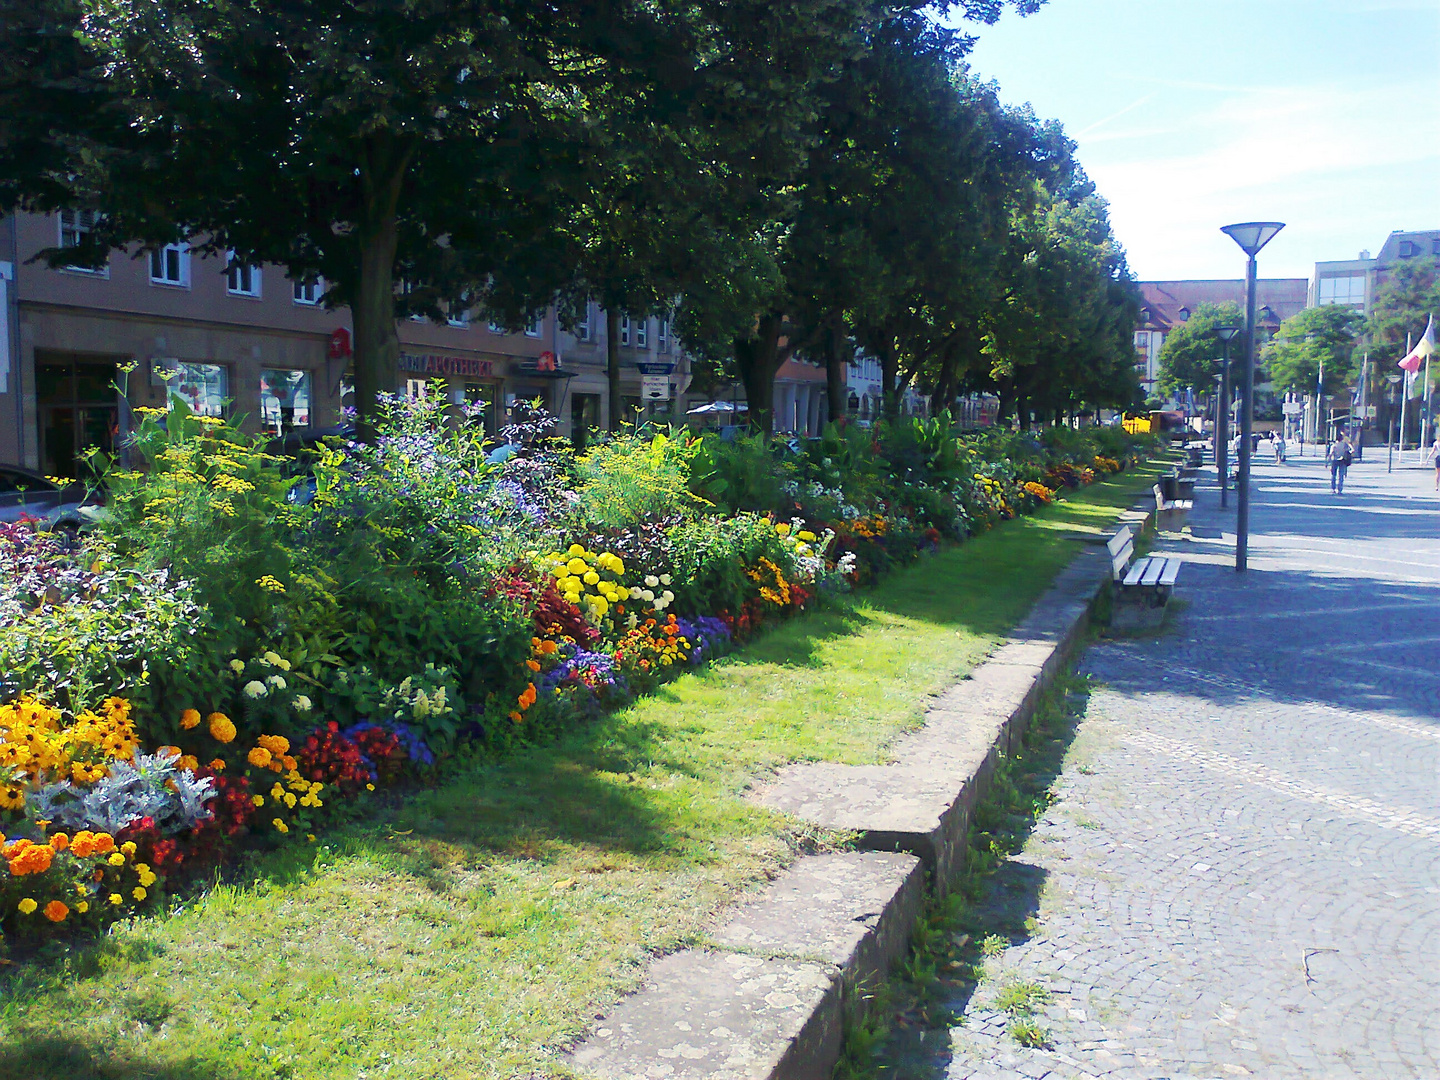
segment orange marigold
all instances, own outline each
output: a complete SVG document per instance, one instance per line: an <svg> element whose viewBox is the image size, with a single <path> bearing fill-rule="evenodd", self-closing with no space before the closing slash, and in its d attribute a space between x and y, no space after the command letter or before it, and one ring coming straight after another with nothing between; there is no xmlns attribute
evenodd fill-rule
<svg viewBox="0 0 1440 1080"><path fill-rule="evenodd" d="M186 730L190 730L198 726L201 720L201 716L198 710L191 708L187 708L182 712L180 720L180 726Z"/></svg>
<svg viewBox="0 0 1440 1080"><path fill-rule="evenodd" d="M58 923L64 921L69 913L69 907L59 900L53 900L47 903L43 911L44 916L50 921L54 923Z"/></svg>
<svg viewBox="0 0 1440 1080"><path fill-rule="evenodd" d="M214 712L207 717L207 724L209 732L213 738L222 743L231 743L236 736L236 729L234 723L224 713Z"/></svg>

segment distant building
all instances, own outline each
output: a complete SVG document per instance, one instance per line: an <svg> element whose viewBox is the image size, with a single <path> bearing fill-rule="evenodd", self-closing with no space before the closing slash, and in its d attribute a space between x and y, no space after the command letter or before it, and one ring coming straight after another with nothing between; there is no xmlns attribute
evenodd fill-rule
<svg viewBox="0 0 1440 1080"><path fill-rule="evenodd" d="M1233 302L1243 308L1246 300L1244 279L1139 282L1143 299L1140 323L1135 332L1136 370L1146 395L1158 395L1158 359L1165 338L1174 328L1188 320L1200 304ZM1289 279L1262 279L1257 282L1257 320L1261 341L1272 336L1282 322L1306 308L1309 285L1305 278Z"/></svg>
<svg viewBox="0 0 1440 1080"><path fill-rule="evenodd" d="M1329 304L1343 304L1369 316L1377 290L1389 271L1398 264L1412 260L1427 260L1433 265L1440 265L1440 229L1416 231L1396 230L1390 234L1376 256L1372 259L1368 250L1361 250L1356 259L1317 262L1308 292L1308 306L1321 306Z"/></svg>

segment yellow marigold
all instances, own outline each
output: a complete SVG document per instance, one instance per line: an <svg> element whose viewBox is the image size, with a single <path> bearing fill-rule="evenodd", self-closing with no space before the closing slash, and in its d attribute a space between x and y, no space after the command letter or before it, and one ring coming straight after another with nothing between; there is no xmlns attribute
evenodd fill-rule
<svg viewBox="0 0 1440 1080"><path fill-rule="evenodd" d="M68 916L70 910L67 905L58 900L53 900L46 904L43 913L46 918L53 923L58 923L64 921Z"/></svg>
<svg viewBox="0 0 1440 1080"><path fill-rule="evenodd" d="M135 843L131 841L127 841L120 845L120 850L125 855L133 858L136 852L137 848Z"/></svg>
<svg viewBox="0 0 1440 1080"><path fill-rule="evenodd" d="M213 738L222 743L231 743L236 736L236 729L234 723L222 713L214 712L207 717L208 730Z"/></svg>
<svg viewBox="0 0 1440 1080"><path fill-rule="evenodd" d="M108 901L111 905L118 906L123 903L123 897L117 893L113 893L108 896Z"/></svg>
<svg viewBox="0 0 1440 1080"><path fill-rule="evenodd" d="M252 804L256 807L261 807L265 804L265 800L262 795L256 794L251 797Z"/></svg>
<svg viewBox="0 0 1440 1080"><path fill-rule="evenodd" d="M87 913L89 909L89 905L88 900L80 900L75 904L75 909L78 913L83 914Z"/></svg>
<svg viewBox="0 0 1440 1080"><path fill-rule="evenodd" d="M277 817L272 822L273 825L281 834L288 833L289 829L288 825L281 819Z"/></svg>
<svg viewBox="0 0 1440 1080"><path fill-rule="evenodd" d="M107 859L108 864L114 866L123 866L125 861L124 855L117 851L109 855Z"/></svg>
<svg viewBox="0 0 1440 1080"><path fill-rule="evenodd" d="M147 896L147 890L142 886L137 886L132 889L132 895L136 901L143 901Z"/></svg>
<svg viewBox="0 0 1440 1080"><path fill-rule="evenodd" d="M209 762L208 767L212 770L218 772L222 771L226 768L226 764L224 760L218 757Z"/></svg>
<svg viewBox="0 0 1440 1080"><path fill-rule="evenodd" d="M199 725L201 718L199 711L193 708L187 708L181 713L180 724L182 729L189 730L194 728Z"/></svg>
<svg viewBox="0 0 1440 1080"><path fill-rule="evenodd" d="M38 905L36 901L32 898L26 897L19 901L17 907L20 912L27 915L32 913L37 909Z"/></svg>
<svg viewBox="0 0 1440 1080"><path fill-rule="evenodd" d="M247 755L247 760L251 765L262 768L267 766L271 763L272 757L271 752L263 746L256 746L249 751Z"/></svg>

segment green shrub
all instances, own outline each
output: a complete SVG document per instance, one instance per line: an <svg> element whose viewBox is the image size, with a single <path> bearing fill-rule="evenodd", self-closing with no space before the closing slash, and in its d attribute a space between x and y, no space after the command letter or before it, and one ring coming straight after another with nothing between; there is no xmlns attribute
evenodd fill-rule
<svg viewBox="0 0 1440 1080"><path fill-rule="evenodd" d="M586 522L599 527L622 527L647 519L695 513L705 502L690 490L691 465L699 450L699 443L680 432L646 435L630 432L597 445L575 461L581 510Z"/></svg>

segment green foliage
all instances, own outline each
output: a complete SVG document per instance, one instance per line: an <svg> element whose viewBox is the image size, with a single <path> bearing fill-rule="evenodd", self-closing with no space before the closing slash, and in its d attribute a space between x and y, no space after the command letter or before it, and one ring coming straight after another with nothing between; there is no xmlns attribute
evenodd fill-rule
<svg viewBox="0 0 1440 1080"><path fill-rule="evenodd" d="M742 511L765 512L780 510L786 503L786 485L798 476L798 466L785 456L783 445L763 434L747 433L728 441L713 433L708 433L699 440L692 466L691 486L698 496L727 514Z"/></svg>
<svg viewBox="0 0 1440 1080"><path fill-rule="evenodd" d="M668 433L658 432L648 436L632 430L595 445L575 462L583 518L602 527L623 527L651 518L694 513L704 502L690 491L691 466L699 451L699 443L681 431Z"/></svg>
<svg viewBox="0 0 1440 1080"><path fill-rule="evenodd" d="M1229 325L1243 328L1228 344L1233 373L1237 369L1233 361L1245 355L1244 314L1238 305L1228 302L1219 304L1203 303L1198 305L1187 320L1172 328L1166 337L1158 359L1161 388L1168 393L1189 389L1202 393L1214 392L1213 376L1219 373L1223 345L1215 333L1217 327Z"/></svg>
<svg viewBox="0 0 1440 1080"><path fill-rule="evenodd" d="M755 595L755 583L746 575L746 568L756 566L763 557L777 565L788 579L794 572L793 553L777 534L773 521L756 514L743 512L729 518L709 518L679 526L670 532L677 578L687 584L676 604L677 613L684 615L712 614L718 612L738 613L746 600Z"/></svg>
<svg viewBox="0 0 1440 1080"><path fill-rule="evenodd" d="M1377 288L1370 316L1364 328L1373 349L1372 359L1396 361L1404 354L1407 337L1413 341L1419 339L1431 315L1440 315L1440 273L1433 263L1428 265L1420 260L1403 261L1390 269Z"/></svg>
<svg viewBox="0 0 1440 1080"><path fill-rule="evenodd" d="M1346 306L1332 304L1305 309L1283 322L1276 338L1266 345L1261 357L1276 391L1296 390L1313 393L1323 369L1325 394L1334 394L1354 385L1358 370L1356 347L1357 332L1363 321L1361 314Z"/></svg>

